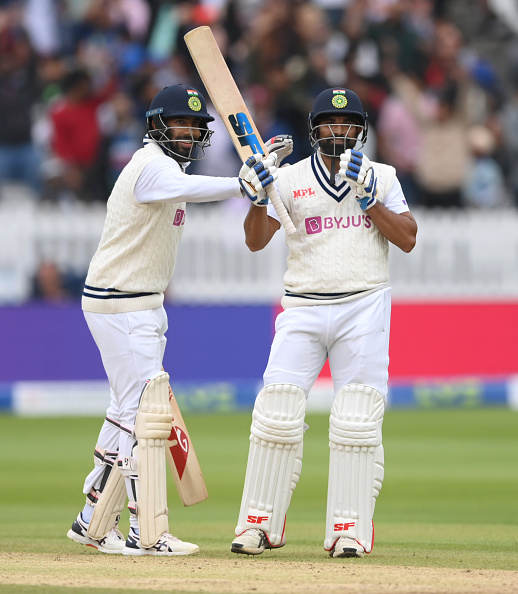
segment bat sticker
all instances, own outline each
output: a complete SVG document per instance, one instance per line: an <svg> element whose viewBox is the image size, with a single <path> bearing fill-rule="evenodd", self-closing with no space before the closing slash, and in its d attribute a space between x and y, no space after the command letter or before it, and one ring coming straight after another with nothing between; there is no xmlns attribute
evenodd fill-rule
<svg viewBox="0 0 518 594"><path fill-rule="evenodd" d="M242 112L229 115L228 118L233 130L238 138L241 146L249 146L251 149L253 154L259 153L263 153L261 143L254 132L251 124L246 114Z"/></svg>
<svg viewBox="0 0 518 594"><path fill-rule="evenodd" d="M181 428L173 425L171 433L167 441L167 446L171 452L180 480L184 473L187 462L189 451L189 442L185 434Z"/></svg>

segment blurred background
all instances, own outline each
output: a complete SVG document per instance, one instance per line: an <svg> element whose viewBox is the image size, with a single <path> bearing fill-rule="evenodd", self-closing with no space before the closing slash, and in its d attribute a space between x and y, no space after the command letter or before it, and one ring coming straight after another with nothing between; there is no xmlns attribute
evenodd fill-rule
<svg viewBox="0 0 518 594"><path fill-rule="evenodd" d="M286 132L295 138L291 163L311 154L306 119L317 94L330 86L350 87L360 95L369 120L368 156L394 166L419 226L417 247L408 255L391 248L393 300L389 405L396 407L518 407L518 6L513 0L117 0L0 0L0 411L22 415L62 415L103 414L109 397L100 357L81 314L80 297L87 268L101 235L106 202L118 174L143 142L146 109L155 93L166 85L185 82L205 92L182 38L187 31L201 25L210 25L263 138ZM251 409L266 363L283 287L286 251L282 230L264 251L251 254L244 245L243 222L248 205L238 198L217 204L188 205L187 222L173 279L165 299L170 325L165 367L183 411L226 411ZM189 173L236 176L240 165L223 125L217 118L207 159L189 168ZM309 397L309 410L328 410L332 392L327 365Z"/></svg>

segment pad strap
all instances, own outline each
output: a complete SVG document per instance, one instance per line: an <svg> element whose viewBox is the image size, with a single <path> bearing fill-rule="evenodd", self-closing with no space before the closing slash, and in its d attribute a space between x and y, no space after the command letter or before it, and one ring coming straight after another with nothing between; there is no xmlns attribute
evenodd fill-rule
<svg viewBox="0 0 518 594"><path fill-rule="evenodd" d="M92 517L87 530L88 535L95 540L99 540L105 537L108 532L118 524L122 510L126 500L126 492L125 481L116 463L111 468L106 482L97 494L98 498L94 508Z"/></svg>

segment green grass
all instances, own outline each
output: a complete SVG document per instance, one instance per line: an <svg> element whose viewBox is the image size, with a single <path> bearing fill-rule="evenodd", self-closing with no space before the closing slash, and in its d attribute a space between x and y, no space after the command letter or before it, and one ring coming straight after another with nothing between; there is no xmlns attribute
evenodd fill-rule
<svg viewBox="0 0 518 594"><path fill-rule="evenodd" d="M518 413L503 409L486 408L473 410L407 411L388 410L384 421L385 480L376 508L376 543L370 563L481 569L518 569ZM101 420L88 418L21 418L0 415L0 446L2 453L0 499L0 552L27 552L70 553L72 545L64 535L83 503L82 484L93 461L92 454ZM188 508L182 508L171 478L169 482L170 526L175 535L200 544L204 557L228 558L230 543L237 518L246 463L251 415L247 414L189 415L186 419L204 473L210 496L207 502ZM312 414L306 419L311 428L306 432L302 475L288 515L287 532L289 546L272 556L263 555L267 563L281 561L327 561L323 549L328 463L328 416ZM123 531L128 529L126 516L121 523Z"/></svg>

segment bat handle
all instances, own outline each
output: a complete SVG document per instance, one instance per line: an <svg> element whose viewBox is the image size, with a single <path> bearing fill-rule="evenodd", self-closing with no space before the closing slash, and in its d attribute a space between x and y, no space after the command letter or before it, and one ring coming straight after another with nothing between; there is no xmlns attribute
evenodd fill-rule
<svg viewBox="0 0 518 594"><path fill-rule="evenodd" d="M271 184L266 188L266 192L268 197L275 209L280 219L282 225L287 235L291 235L296 232L296 228L291 220L287 211L283 203L282 202L278 192L274 186L275 185Z"/></svg>

